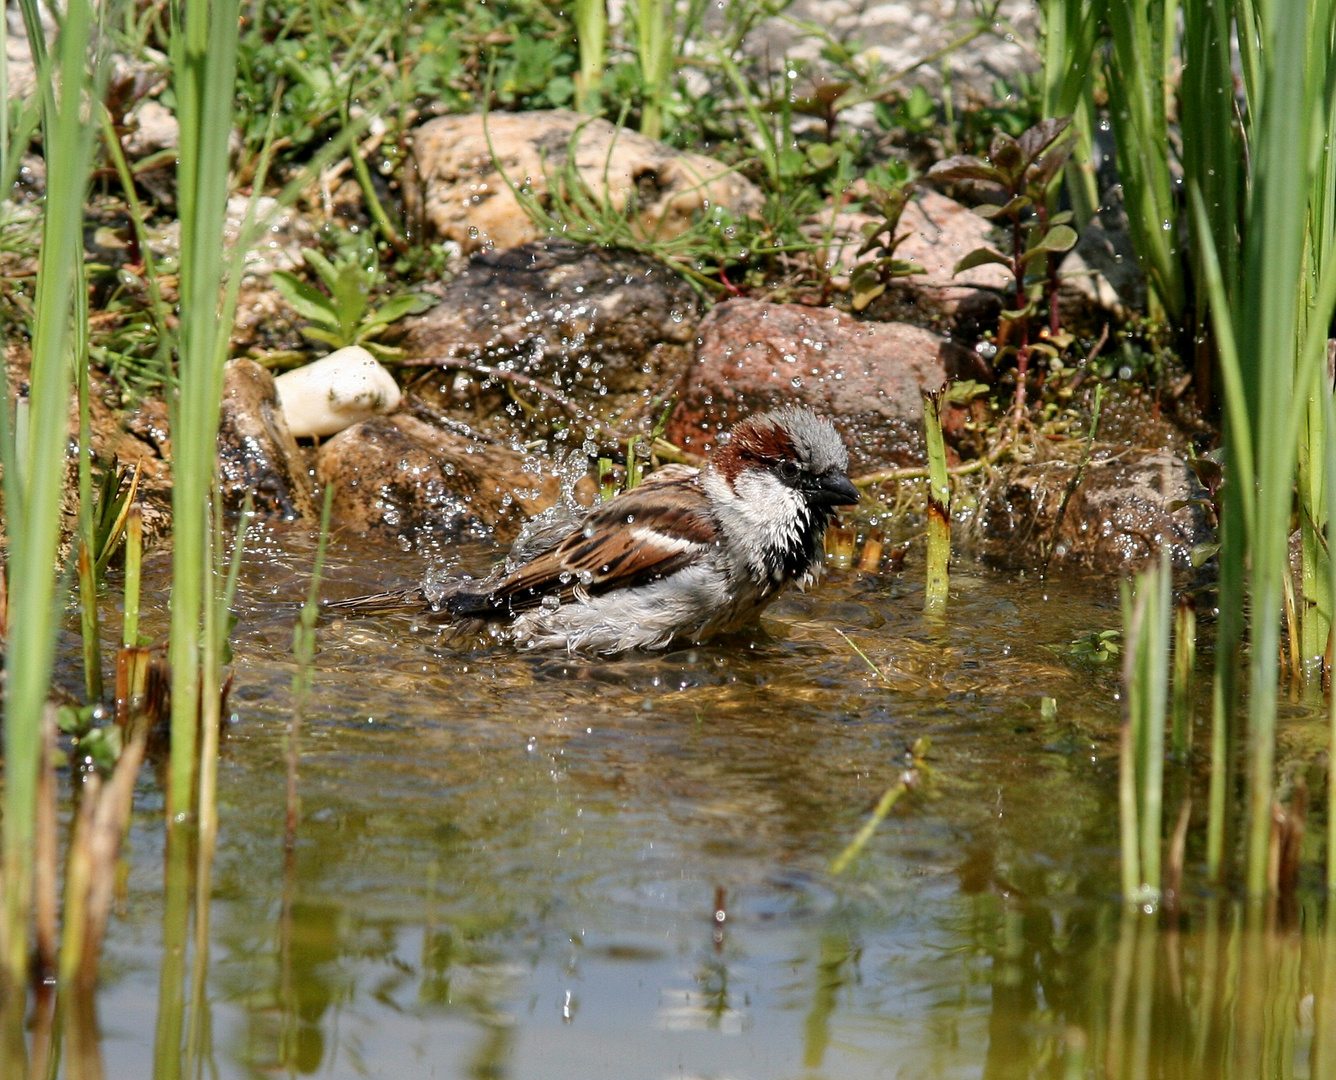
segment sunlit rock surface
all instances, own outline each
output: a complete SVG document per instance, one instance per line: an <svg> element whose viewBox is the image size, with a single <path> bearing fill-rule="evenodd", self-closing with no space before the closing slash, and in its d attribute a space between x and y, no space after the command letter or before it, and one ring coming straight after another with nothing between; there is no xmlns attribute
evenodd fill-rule
<svg viewBox="0 0 1336 1080"><path fill-rule="evenodd" d="M307 365L289 371L277 377L274 382L287 426L295 437L330 436L372 416L394 411L400 403L401 392L393 377L369 351L359 346L348 346Z"/></svg>
<svg viewBox="0 0 1336 1080"><path fill-rule="evenodd" d="M668 439L698 454L713 448L720 433L746 415L787 404L803 403L834 421L849 445L853 470L923 462L921 390L938 388L949 378L958 377L971 355L945 338L923 328L901 323L864 322L837 310L741 299L720 304L700 323L696 357L680 383L677 404L665 433Z"/></svg>
<svg viewBox="0 0 1336 1080"><path fill-rule="evenodd" d="M981 246L993 245L994 231L990 223L962 204L932 189L920 188L906 206L896 232L906 236L896 249L896 257L922 266L924 273L894 280L868 310L876 318L910 322L972 340L985 328L995 326L1005 293L1013 279L1000 264L984 264L954 275L954 267L962 257ZM863 228L882 220L864 212L843 212L832 215L829 210L809 232L813 239L826 244L822 257L836 285L847 289L851 269L874 256L857 254L864 241Z"/></svg>
<svg viewBox="0 0 1336 1080"><path fill-rule="evenodd" d="M413 160L406 174L405 196L410 214L441 238L457 241L466 251L509 248L543 238L544 231L517 201L512 186L549 208L551 190L565 183L570 164L596 204L605 202L620 214L634 201L634 230L644 239L671 240L686 231L698 217L721 207L740 217L760 212L763 197L754 185L712 158L680 151L608 122L565 110L440 117L421 126L414 134Z"/></svg>

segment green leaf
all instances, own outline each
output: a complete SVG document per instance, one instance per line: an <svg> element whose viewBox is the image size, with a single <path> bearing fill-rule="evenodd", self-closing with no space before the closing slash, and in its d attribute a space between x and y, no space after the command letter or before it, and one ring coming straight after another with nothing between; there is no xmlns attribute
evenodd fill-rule
<svg viewBox="0 0 1336 1080"><path fill-rule="evenodd" d="M333 293L339 276L339 270L323 255L315 249L303 249L302 254L307 262L317 273L327 288Z"/></svg>
<svg viewBox="0 0 1336 1080"><path fill-rule="evenodd" d="M981 247L973 250L958 261L953 270L953 276L975 267L988 264L997 264L1011 269L1011 261L995 250L985 247Z"/></svg>
<svg viewBox="0 0 1336 1080"><path fill-rule="evenodd" d="M283 271L274 271L271 275L271 281L275 287L300 316L321 325L338 327L338 316L330 299L309 284L290 273Z"/></svg>
<svg viewBox="0 0 1336 1080"><path fill-rule="evenodd" d="M820 142L808 144L806 148L807 157L812 166L819 170L823 170L835 163L839 155L839 149L831 144Z"/></svg>
<svg viewBox="0 0 1336 1080"><path fill-rule="evenodd" d="M328 329L320 327L309 326L302 328L302 334L312 340L327 344L336 349L342 348L351 343L343 334L336 329Z"/></svg>
<svg viewBox="0 0 1336 1080"><path fill-rule="evenodd" d="M852 306L855 311L862 311L874 300L885 292L886 284L877 270L875 263L868 263L855 268L851 275Z"/></svg>
<svg viewBox="0 0 1336 1080"><path fill-rule="evenodd" d="M930 168L926 176L935 179L949 181L972 180L992 183L1005 187L1008 178L996 168L978 157L962 155L943 159Z"/></svg>
<svg viewBox="0 0 1336 1080"><path fill-rule="evenodd" d="M964 405L977 398L988 393L990 388L986 384L973 380L962 380L951 383L947 391L946 400L952 404L959 405Z"/></svg>
<svg viewBox="0 0 1336 1080"><path fill-rule="evenodd" d="M1056 225L1040 238L1038 242L1022 256L1022 264L1027 264L1033 259L1042 254L1067 252L1076 243L1077 235L1074 229L1067 225Z"/></svg>
<svg viewBox="0 0 1336 1080"><path fill-rule="evenodd" d="M433 305L433 300L420 294L405 294L391 299L369 314L363 321L363 328L381 328L410 314L415 314L426 310Z"/></svg>
<svg viewBox="0 0 1336 1080"><path fill-rule="evenodd" d="M333 291L334 306L337 313L339 328L347 339L351 340L369 307L369 284L366 273L358 264L348 263L341 266Z"/></svg>
<svg viewBox="0 0 1336 1080"><path fill-rule="evenodd" d="M1032 205L1032 201L1029 197L1022 195L1011 199L1006 203L1000 206L987 204L975 207L975 213L982 217L991 220L1001 217L1016 218L1027 208Z"/></svg>

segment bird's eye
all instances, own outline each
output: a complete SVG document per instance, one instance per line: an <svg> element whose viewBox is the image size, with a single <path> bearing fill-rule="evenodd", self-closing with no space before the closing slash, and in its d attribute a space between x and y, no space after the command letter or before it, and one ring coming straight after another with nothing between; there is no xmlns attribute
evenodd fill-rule
<svg viewBox="0 0 1336 1080"><path fill-rule="evenodd" d="M784 460L779 463L778 468L778 474L780 478L787 482L792 482L798 479L801 469L797 463L791 460Z"/></svg>

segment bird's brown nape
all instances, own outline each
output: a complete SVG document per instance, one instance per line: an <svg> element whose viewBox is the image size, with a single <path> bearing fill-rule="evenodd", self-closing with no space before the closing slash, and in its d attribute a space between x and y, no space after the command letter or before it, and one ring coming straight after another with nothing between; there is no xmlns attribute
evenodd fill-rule
<svg viewBox="0 0 1336 1080"><path fill-rule="evenodd" d="M768 467L780 461L791 459L795 456L795 447L788 433L766 413L741 421L731 429L729 441L715 452L712 459L715 469L731 483L744 470L750 466Z"/></svg>

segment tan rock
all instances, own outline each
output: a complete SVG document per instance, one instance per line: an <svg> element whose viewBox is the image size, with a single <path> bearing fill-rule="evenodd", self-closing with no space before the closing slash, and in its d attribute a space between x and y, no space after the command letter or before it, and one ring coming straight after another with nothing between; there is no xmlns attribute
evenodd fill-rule
<svg viewBox="0 0 1336 1080"><path fill-rule="evenodd" d="M593 197L623 211L634 198L637 231L644 238L670 239L683 233L701 212L719 205L742 217L759 211L763 199L755 186L713 159L676 150L604 120L562 110L441 117L422 125L414 135L413 159L406 174L416 178L404 186L408 212L442 237L460 243L466 251L514 247L545 236L519 203L506 180L547 206L567 167L574 139L574 166Z"/></svg>
<svg viewBox="0 0 1336 1080"><path fill-rule="evenodd" d="M869 309L880 318L902 320L966 335L994 321L1002 306L1002 293L1012 285L1011 275L998 264L984 264L954 276L953 269L962 257L980 246L995 246L990 223L956 201L929 188L920 188L905 208L898 231L909 234L896 250L896 257L920 264L926 272L895 281L887 294ZM829 230L830 242L823 256L828 270L839 286L847 287L849 273L858 262L857 253L863 242L862 226L880 220L863 212L846 212L827 217L821 229Z"/></svg>

